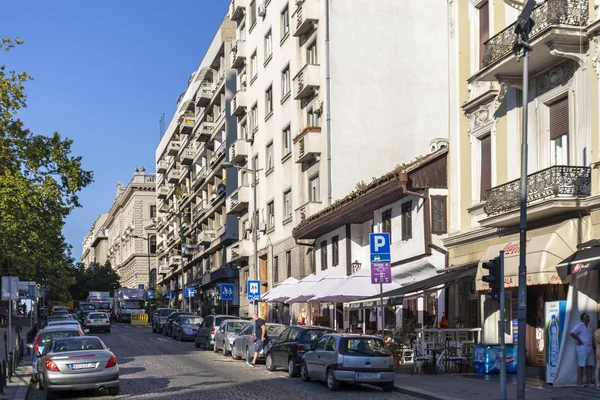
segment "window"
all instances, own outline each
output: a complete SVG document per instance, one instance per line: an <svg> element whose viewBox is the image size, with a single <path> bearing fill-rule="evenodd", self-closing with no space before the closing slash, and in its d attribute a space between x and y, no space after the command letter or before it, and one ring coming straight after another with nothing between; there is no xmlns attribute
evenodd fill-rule
<svg viewBox="0 0 600 400"><path fill-rule="evenodd" d="M283 129L282 134L282 152L284 156L289 155L292 149L292 146L291 129L289 125L287 127Z"/></svg>
<svg viewBox="0 0 600 400"><path fill-rule="evenodd" d="M412 201L408 201L410 202L402 203L401 208L402 240L409 240L412 236Z"/></svg>
<svg viewBox="0 0 600 400"><path fill-rule="evenodd" d="M268 117L273 111L273 97L272 86L271 86L266 90L265 95L265 117Z"/></svg>
<svg viewBox="0 0 600 400"><path fill-rule="evenodd" d="M321 265L321 270L326 270L327 268L327 241L325 240L326 241L322 241L320 245Z"/></svg>
<svg viewBox="0 0 600 400"><path fill-rule="evenodd" d="M311 109L308 110L307 115L307 126L312 127L318 127L321 125L320 124L319 120L320 116L318 111L311 108Z"/></svg>
<svg viewBox="0 0 600 400"><path fill-rule="evenodd" d="M250 174L248 172L244 171L242 171L241 174L241 181L242 186L248 186L249 184L249 178Z"/></svg>
<svg viewBox="0 0 600 400"><path fill-rule="evenodd" d="M279 261L278 263L279 257L277 256L274 257L273 270L273 279L275 283L279 282Z"/></svg>
<svg viewBox="0 0 600 400"><path fill-rule="evenodd" d="M287 276L288 278L292 276L292 270L291 255L291 251L287 251L286 254L286 266Z"/></svg>
<svg viewBox="0 0 600 400"><path fill-rule="evenodd" d="M392 240L392 210L390 209L383 212L382 213L382 227L381 232L388 233L389 233L390 237L390 243Z"/></svg>
<svg viewBox="0 0 600 400"><path fill-rule="evenodd" d="M338 236L334 236L333 238L332 236L332 266L334 266L334 267L339 265L339 238Z"/></svg>
<svg viewBox="0 0 600 400"><path fill-rule="evenodd" d="M437 234L443 234L447 233L446 208L446 196L431 196L432 208L432 233Z"/></svg>
<svg viewBox="0 0 600 400"><path fill-rule="evenodd" d="M150 254L156 254L157 248L157 240L155 235L149 237L149 250Z"/></svg>
<svg viewBox="0 0 600 400"><path fill-rule="evenodd" d="M320 185L319 176L317 175L309 180L309 200L312 202L319 202L320 200Z"/></svg>
<svg viewBox="0 0 600 400"><path fill-rule="evenodd" d="M480 140L480 157L481 162L480 169L480 201L484 201L486 198L487 189L488 191L491 187L491 171L492 167L491 162L491 136L489 135Z"/></svg>
<svg viewBox="0 0 600 400"><path fill-rule="evenodd" d="M258 71L258 67L257 52L255 51L252 55L251 57L250 70L251 79L254 79L257 75Z"/></svg>
<svg viewBox="0 0 600 400"><path fill-rule="evenodd" d="M315 40L307 49L307 64L318 64L317 48L317 44Z"/></svg>
<svg viewBox="0 0 600 400"><path fill-rule="evenodd" d="M250 19L250 29L252 29L252 26L256 23L257 17L257 11L256 0L253 0L250 4L250 11L249 15Z"/></svg>
<svg viewBox="0 0 600 400"><path fill-rule="evenodd" d="M272 142L267 145L266 150L266 172L267 172L271 171L274 167L274 153L273 144Z"/></svg>
<svg viewBox="0 0 600 400"><path fill-rule="evenodd" d="M275 228L275 210L274 201L272 201L267 204L267 213L268 217L267 224L267 229L271 230Z"/></svg>
<svg viewBox="0 0 600 400"><path fill-rule="evenodd" d="M273 51L272 38L272 32L270 29L265 36L264 40L265 52L264 56L265 60L266 63L272 55Z"/></svg>
<svg viewBox="0 0 600 400"><path fill-rule="evenodd" d="M239 76L240 90L246 90L247 88L247 75L245 69Z"/></svg>
<svg viewBox="0 0 600 400"><path fill-rule="evenodd" d="M284 68L284 69L281 76L282 98L289 94L291 89L290 80L290 69L289 65Z"/></svg>
<svg viewBox="0 0 600 400"><path fill-rule="evenodd" d="M284 220L286 220L292 218L292 205L291 190L289 190L283 193L283 208Z"/></svg>
<svg viewBox="0 0 600 400"><path fill-rule="evenodd" d="M289 6L286 5L286 6L281 13L281 37L284 38L288 33L289 35L290 27L290 21Z"/></svg>
<svg viewBox="0 0 600 400"><path fill-rule="evenodd" d="M249 277L249 271L247 270L242 273L242 283L241 287L242 289L242 293L247 293L247 285Z"/></svg>
<svg viewBox="0 0 600 400"><path fill-rule="evenodd" d="M485 43L489 38L489 3L487 2L479 8L479 52L480 68L483 67L483 59L485 52Z"/></svg>
<svg viewBox="0 0 600 400"><path fill-rule="evenodd" d="M239 40L245 41L246 39L246 26L245 22L242 22L238 30L238 36Z"/></svg>
<svg viewBox="0 0 600 400"><path fill-rule="evenodd" d="M257 103L252 106L250 113L249 120L250 118L250 131L253 132L258 129L258 107Z"/></svg>
<svg viewBox="0 0 600 400"><path fill-rule="evenodd" d="M150 214L150 218L155 218L157 214L156 213L156 205L150 205L150 210L149 208Z"/></svg>
<svg viewBox="0 0 600 400"><path fill-rule="evenodd" d="M248 125L246 120L240 124L240 138L246 140L247 140L249 136L248 131Z"/></svg>
<svg viewBox="0 0 600 400"><path fill-rule="evenodd" d="M561 99L549 105L549 128L551 151L551 165L569 165L569 115L568 96L566 96Z"/></svg>

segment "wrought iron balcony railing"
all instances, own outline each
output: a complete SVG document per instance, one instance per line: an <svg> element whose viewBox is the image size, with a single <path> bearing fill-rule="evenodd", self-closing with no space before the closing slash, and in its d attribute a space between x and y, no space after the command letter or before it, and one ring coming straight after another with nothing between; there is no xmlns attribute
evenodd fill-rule
<svg viewBox="0 0 600 400"><path fill-rule="evenodd" d="M586 197L591 195L591 168L587 167L569 166L553 166L527 176L527 183L528 187L527 194L527 205L529 206L536 202L552 198ZM502 185L492 188L487 191L484 209L485 213L490 216L512 211L519 208L520 204L520 178Z"/></svg>
<svg viewBox="0 0 600 400"><path fill-rule="evenodd" d="M534 9L531 16L535 23L530 34L530 40L534 39L553 26L574 26L585 27L588 22L589 0L548 0ZM485 44L485 50L481 66L486 67L494 63L512 52L513 45L515 40L514 25L511 24L488 40Z"/></svg>

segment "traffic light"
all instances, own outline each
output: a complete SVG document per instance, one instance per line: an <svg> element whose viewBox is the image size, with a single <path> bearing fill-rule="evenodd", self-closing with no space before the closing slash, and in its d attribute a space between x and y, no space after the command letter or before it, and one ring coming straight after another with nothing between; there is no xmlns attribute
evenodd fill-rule
<svg viewBox="0 0 600 400"><path fill-rule="evenodd" d="M482 268L488 270L489 274L482 277L482 281L487 282L489 285L490 289L488 293L491 295L493 300L499 301L501 288L504 283L503 278L501 271L500 260L500 256L488 261L482 264Z"/></svg>

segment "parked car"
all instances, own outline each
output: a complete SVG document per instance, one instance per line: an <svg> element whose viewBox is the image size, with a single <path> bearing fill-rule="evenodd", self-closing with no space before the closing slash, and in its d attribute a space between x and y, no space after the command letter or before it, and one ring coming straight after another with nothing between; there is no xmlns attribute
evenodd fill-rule
<svg viewBox="0 0 600 400"><path fill-rule="evenodd" d="M303 357L301 361L300 374L302 381L308 381L312 379L326 381L329 390L338 390L341 382L364 383L381 386L384 391L391 391L394 387L395 372L393 368L393 357L384 340L375 336L364 336L353 334L328 334L319 339Z"/></svg>
<svg viewBox="0 0 600 400"><path fill-rule="evenodd" d="M214 343L214 336L217 329L224 320L231 319L241 319L237 316L227 315L208 315L204 320L196 332L194 343L196 348L200 348L202 344L205 349L209 349Z"/></svg>
<svg viewBox="0 0 600 400"><path fill-rule="evenodd" d="M75 320L68 315L62 315L58 316L54 315L55 316L48 316L43 327L48 326L49 323L53 322L62 321L62 322L67 321L73 321Z"/></svg>
<svg viewBox="0 0 600 400"><path fill-rule="evenodd" d="M172 335L172 325L175 320L178 316L183 315L193 316L193 314L181 312L182 311L176 311L169 314L169 315L165 322L165 324L163 328L163 335L171 337Z"/></svg>
<svg viewBox="0 0 600 400"><path fill-rule="evenodd" d="M32 343L28 343L27 347L32 349L32 380L36 382L38 378L37 371L38 354L42 352L47 344L48 344L55 338L62 338L76 336L83 336L84 332L79 325L75 326L68 326L62 325L60 326L53 326L45 328L39 331Z"/></svg>
<svg viewBox="0 0 600 400"><path fill-rule="evenodd" d="M245 327L238 337L234 340L232 354L232 358L237 359L243 358L246 360L252 360L255 352L255 344L257 339L253 336L255 327L255 323L251 323ZM281 333L285 330L286 326L281 324L266 323L267 332L267 336L269 340L269 343L265 349L261 350L257 359L263 359L268 352L270 347L277 339Z"/></svg>
<svg viewBox="0 0 600 400"><path fill-rule="evenodd" d="M54 313L58 311L64 311L69 312L71 311L67 308L69 307L57 305L52 308L52 313Z"/></svg>
<svg viewBox="0 0 600 400"><path fill-rule="evenodd" d="M55 338L45 347L38 361L38 374L39 386L45 390L46 399L54 396L55 392L64 391L77 391L95 389L108 389L110 395L119 395L119 367L115 356L98 337L92 336L83 337Z"/></svg>
<svg viewBox="0 0 600 400"><path fill-rule="evenodd" d="M47 327L51 327L62 326L66 325L69 326L73 326L81 328L81 325L79 321L74 319L65 318L62 318L58 319L51 320L47 323Z"/></svg>
<svg viewBox="0 0 600 400"><path fill-rule="evenodd" d="M158 308L155 312L152 319L152 333L162 333L167 319L170 314L177 311L176 309L168 308Z"/></svg>
<svg viewBox="0 0 600 400"><path fill-rule="evenodd" d="M66 309L59 309L57 310L52 312L51 317L72 317L70 312Z"/></svg>
<svg viewBox="0 0 600 400"><path fill-rule="evenodd" d="M103 312L89 312L86 317L83 324L85 329L86 328L92 331L103 331L109 333L111 332L111 323L110 318L108 314Z"/></svg>
<svg viewBox="0 0 600 400"><path fill-rule="evenodd" d="M215 353L222 349L224 357L230 354L232 350L234 341L249 323L249 321L240 319L228 319L223 321L222 321L214 336L214 344L213 348Z"/></svg>
<svg viewBox="0 0 600 400"><path fill-rule="evenodd" d="M287 367L289 376L294 377L298 375L300 366L300 362L305 353L309 350L310 346L314 345L320 338L326 334L335 332L331 328L316 326L303 326L295 325L289 327L282 332L274 343L270 348L266 358L266 368L272 372L278 367Z"/></svg>
<svg viewBox="0 0 600 400"><path fill-rule="evenodd" d="M171 328L172 333L171 336L174 340L178 338L182 341L188 340L194 340L196 331L203 320L203 318L199 316L190 315L186 314L180 314L173 322Z"/></svg>

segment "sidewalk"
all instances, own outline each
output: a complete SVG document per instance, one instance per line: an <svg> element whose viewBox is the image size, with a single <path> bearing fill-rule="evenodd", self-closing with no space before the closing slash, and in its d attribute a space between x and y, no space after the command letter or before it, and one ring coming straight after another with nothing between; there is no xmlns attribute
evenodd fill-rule
<svg viewBox="0 0 600 400"><path fill-rule="evenodd" d="M443 374L431 375L415 374L413 375L401 373L396 375L395 383L396 389L401 392L426 399L437 400L461 400L480 399L492 400L499 399L499 375L453 374ZM600 390L593 387L580 388L576 387L562 388L555 388L536 378L527 378L526 385L526 396L528 400L588 400L594 398L600 398ZM516 399L516 374L507 374L507 399Z"/></svg>
<svg viewBox="0 0 600 400"><path fill-rule="evenodd" d="M22 361L17 368L10 382L8 382L3 394L0 394L0 399L5 400L25 400L27 395L32 372L31 365L31 356L25 355Z"/></svg>

